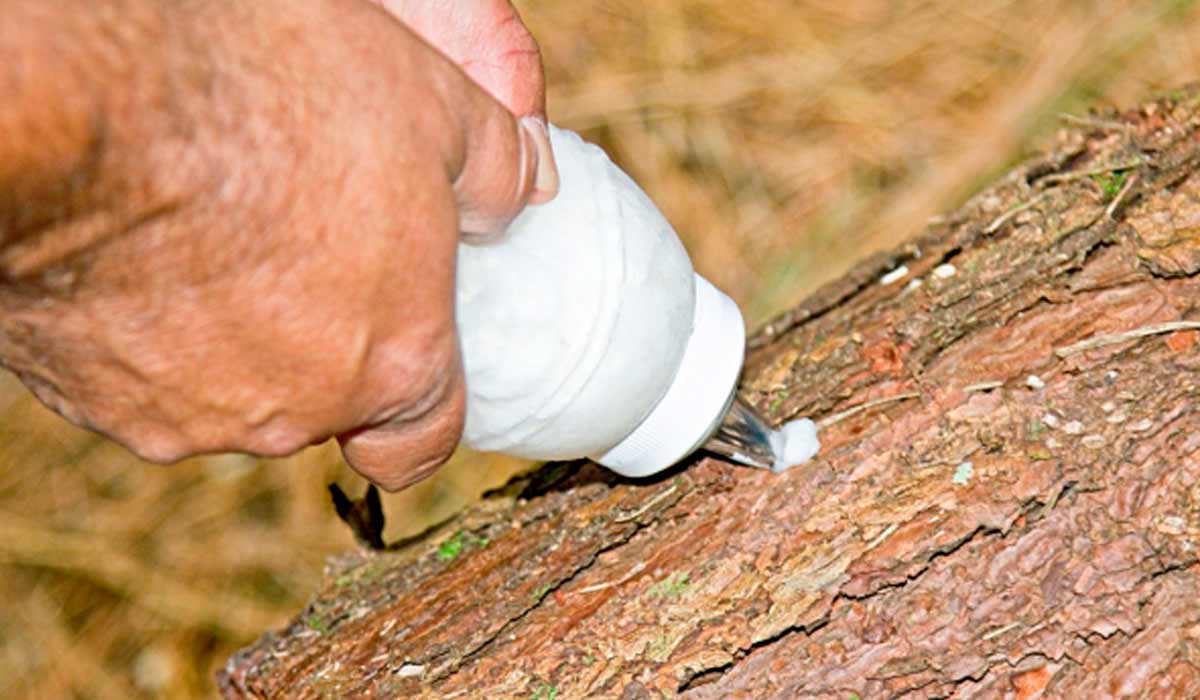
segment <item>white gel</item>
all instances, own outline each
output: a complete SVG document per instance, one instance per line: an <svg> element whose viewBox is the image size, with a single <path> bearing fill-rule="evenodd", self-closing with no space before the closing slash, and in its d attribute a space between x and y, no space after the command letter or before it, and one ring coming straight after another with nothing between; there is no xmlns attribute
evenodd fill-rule
<svg viewBox="0 0 1200 700"><path fill-rule="evenodd" d="M783 424L772 436L772 448L776 456L776 461L772 468L772 472L779 473L806 462L816 455L820 448L816 424L807 417Z"/></svg>

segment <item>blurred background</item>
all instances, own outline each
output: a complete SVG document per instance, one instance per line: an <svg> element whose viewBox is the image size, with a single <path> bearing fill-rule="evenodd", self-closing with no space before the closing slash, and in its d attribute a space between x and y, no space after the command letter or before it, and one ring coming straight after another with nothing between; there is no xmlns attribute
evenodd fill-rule
<svg viewBox="0 0 1200 700"><path fill-rule="evenodd" d="M521 0L517 5L544 49L551 119L599 143L643 185L677 227L701 272L738 299L755 327L865 255L918 232L928 218L954 206L1058 128L1063 113L1083 113L1090 106L1129 105L1195 79L1200 71L1200 15L1190 1L978 0L969 3L892 0L801 2L790 0ZM296 612L319 584L324 558L355 543L330 506L324 485L335 480L356 496L366 485L342 466L335 447L325 444L283 461L231 456L197 458L169 468L143 464L112 444L76 429L44 410L7 374L0 373L0 597L0 696L18 698L209 697L215 692L211 673L230 653ZM522 465L491 457L461 454L438 477L385 500L393 539L448 518Z"/></svg>

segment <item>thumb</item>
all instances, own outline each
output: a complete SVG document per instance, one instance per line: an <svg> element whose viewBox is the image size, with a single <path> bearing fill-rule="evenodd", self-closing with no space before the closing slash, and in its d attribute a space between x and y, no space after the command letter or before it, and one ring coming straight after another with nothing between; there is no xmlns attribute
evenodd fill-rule
<svg viewBox="0 0 1200 700"><path fill-rule="evenodd" d="M500 234L527 204L539 204L550 200L558 190L558 174L553 162L547 124L542 116L530 115L519 119L481 90L474 89L475 105L460 111L462 149L456 170L451 173L460 216L460 230L469 236L485 239Z"/></svg>
<svg viewBox="0 0 1200 700"><path fill-rule="evenodd" d="M515 170L506 159L495 161L493 177L533 177L532 192L517 192L517 206L490 182L464 184L464 189L476 184L483 192L464 192L472 210L462 229L473 234L493 233L497 226L501 228L526 204L541 204L552 199L557 190L558 179L545 123L545 83L538 45L509 0L376 0L393 16L451 61L471 83L517 118L524 132L519 138L533 140L537 158L527 170ZM478 100L479 95L472 95L455 105L460 114ZM499 118L490 107L484 110L487 119ZM477 123L465 125L472 130L481 126Z"/></svg>
<svg viewBox="0 0 1200 700"><path fill-rule="evenodd" d="M461 435L465 408L465 391L460 368L439 389L428 394L421 404L381 424L360 429L337 436L340 446L347 463L362 476L388 491L398 491L429 477L451 456Z"/></svg>

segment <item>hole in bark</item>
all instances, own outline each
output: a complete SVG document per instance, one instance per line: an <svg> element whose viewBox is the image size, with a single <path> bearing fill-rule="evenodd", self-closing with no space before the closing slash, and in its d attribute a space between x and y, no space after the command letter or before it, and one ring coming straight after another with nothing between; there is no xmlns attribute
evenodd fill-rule
<svg viewBox="0 0 1200 700"><path fill-rule="evenodd" d="M955 246L947 251L939 260L936 266L948 263L963 252L963 248L960 246Z"/></svg>
<svg viewBox="0 0 1200 700"><path fill-rule="evenodd" d="M725 674L726 668L718 668L704 671L690 678L682 685L677 690L681 693L687 691L716 682Z"/></svg>
<svg viewBox="0 0 1200 700"><path fill-rule="evenodd" d="M1038 180L1043 177L1053 174L1060 169L1054 162L1048 161L1042 161L1032 166L1026 174L1024 180L1026 185L1031 186Z"/></svg>

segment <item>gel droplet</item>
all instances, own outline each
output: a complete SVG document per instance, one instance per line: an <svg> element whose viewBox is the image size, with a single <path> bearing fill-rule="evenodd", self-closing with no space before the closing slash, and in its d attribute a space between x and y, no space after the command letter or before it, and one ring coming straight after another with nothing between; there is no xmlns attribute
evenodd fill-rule
<svg viewBox="0 0 1200 700"><path fill-rule="evenodd" d="M776 457L776 461L772 468L772 472L779 473L806 462L816 455L820 448L816 425L811 419L803 418L788 422L775 431L771 441Z"/></svg>

